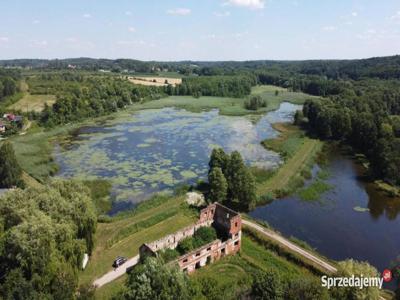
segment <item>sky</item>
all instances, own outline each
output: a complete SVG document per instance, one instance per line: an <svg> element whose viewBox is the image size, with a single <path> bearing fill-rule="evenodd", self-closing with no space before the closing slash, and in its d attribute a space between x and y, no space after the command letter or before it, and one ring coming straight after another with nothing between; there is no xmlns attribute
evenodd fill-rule
<svg viewBox="0 0 400 300"><path fill-rule="evenodd" d="M144 60L174 61L181 60L255 60L262 59L285 60L320 59L349 59L400 54L400 0L157 0L0 0L0 59L27 58L69 58L73 57L116 58L128 58Z"/></svg>

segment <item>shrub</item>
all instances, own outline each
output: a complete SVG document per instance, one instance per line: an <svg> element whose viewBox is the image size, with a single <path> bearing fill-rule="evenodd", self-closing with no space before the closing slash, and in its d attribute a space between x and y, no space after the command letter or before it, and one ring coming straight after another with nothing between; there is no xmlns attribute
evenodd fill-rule
<svg viewBox="0 0 400 300"><path fill-rule="evenodd" d="M217 239L217 234L216 230L212 227L201 227L195 232L193 237L195 241L194 243L196 244L203 245L207 244Z"/></svg>
<svg viewBox="0 0 400 300"><path fill-rule="evenodd" d="M257 110L262 107L267 107L267 103L261 96L257 95L258 96L253 96L245 101L245 108L249 110Z"/></svg>
<svg viewBox="0 0 400 300"><path fill-rule="evenodd" d="M165 263L167 263L174 260L180 256L180 253L175 249L170 249L168 248L159 252L160 257L162 258Z"/></svg>

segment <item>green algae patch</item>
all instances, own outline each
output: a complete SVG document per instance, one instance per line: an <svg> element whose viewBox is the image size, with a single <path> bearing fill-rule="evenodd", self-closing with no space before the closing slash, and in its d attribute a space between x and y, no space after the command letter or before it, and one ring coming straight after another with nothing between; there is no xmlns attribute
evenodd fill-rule
<svg viewBox="0 0 400 300"><path fill-rule="evenodd" d="M190 179L198 177L197 176L197 174L192 171L188 170L187 170L180 172L180 176L181 174L182 178L186 179Z"/></svg>
<svg viewBox="0 0 400 300"><path fill-rule="evenodd" d="M143 144L138 144L137 147L140 148L144 148L151 147L151 144L141 143Z"/></svg>
<svg viewBox="0 0 400 300"><path fill-rule="evenodd" d="M365 208L358 206L354 207L353 210L357 212L362 212L360 213L365 212L369 212L370 210L369 208Z"/></svg>

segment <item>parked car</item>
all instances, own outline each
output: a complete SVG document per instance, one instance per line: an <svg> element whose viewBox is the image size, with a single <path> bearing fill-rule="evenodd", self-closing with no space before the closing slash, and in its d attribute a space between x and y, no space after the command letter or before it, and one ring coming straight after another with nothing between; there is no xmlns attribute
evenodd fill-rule
<svg viewBox="0 0 400 300"><path fill-rule="evenodd" d="M126 262L128 260L124 257L122 257L118 256L113 263L113 267L116 268L117 268Z"/></svg>

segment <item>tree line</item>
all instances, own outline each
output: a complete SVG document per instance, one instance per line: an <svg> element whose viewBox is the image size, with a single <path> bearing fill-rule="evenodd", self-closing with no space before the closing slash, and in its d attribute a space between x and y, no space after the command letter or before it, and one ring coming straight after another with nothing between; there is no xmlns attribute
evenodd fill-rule
<svg viewBox="0 0 400 300"><path fill-rule="evenodd" d="M397 86L390 83L376 83L363 87L358 86L354 89L350 89L337 96L322 100L308 100L305 104L303 110L304 116L308 118L310 130L321 138L339 140L351 145L354 149L366 155L370 163L370 169L375 177L383 179L392 184L400 185L400 90Z"/></svg>
<svg viewBox="0 0 400 300"><path fill-rule="evenodd" d="M250 94L252 86L257 85L257 80L254 75L246 74L240 74L242 75L224 76L203 76L183 78L182 84L173 87L172 85L165 87L165 93L169 95L191 95L195 97L208 96L241 98Z"/></svg>
<svg viewBox="0 0 400 300"><path fill-rule="evenodd" d="M91 117L96 117L115 112L131 104L147 100L159 99L165 95L160 87L134 85L124 79L115 77L101 77L87 76L82 78L78 77L74 80L67 80L64 78L54 78L49 82L59 82L63 87L59 90L59 94L56 101L52 107L46 105L39 117L42 125L49 127L67 123L79 121ZM37 86L34 86L34 90L41 89Z"/></svg>

